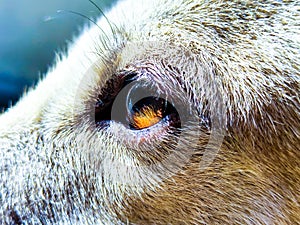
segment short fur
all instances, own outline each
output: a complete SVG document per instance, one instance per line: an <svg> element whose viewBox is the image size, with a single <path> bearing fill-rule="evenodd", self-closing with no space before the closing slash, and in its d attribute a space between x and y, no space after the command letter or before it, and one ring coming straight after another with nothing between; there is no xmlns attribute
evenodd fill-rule
<svg viewBox="0 0 300 225"><path fill-rule="evenodd" d="M104 17L98 21L98 25L84 30L82 36L72 44L67 54L59 56L56 64L36 87L24 95L17 105L0 116L0 224L299 224L300 218L300 105L299 101L300 85L299 29L300 5L298 1L258 1L150 0L140 1L126 0L119 3L107 14L108 22ZM184 143L177 148L173 160L175 166L144 167L148 163L164 156L165 152L172 152L175 146L169 133L163 141L161 135L147 141L143 148L150 148L150 152L142 152L133 133L116 122L106 129L95 128L94 106L107 81L123 71L135 72L144 76L155 86L162 84L160 91L168 96L175 96L183 105L187 103L202 122L200 127L201 133L197 132L198 124L189 124L185 130ZM219 120L218 127L222 143L212 143L210 151L218 150L215 159L203 169L199 167L205 149L213 132L213 118Z"/></svg>

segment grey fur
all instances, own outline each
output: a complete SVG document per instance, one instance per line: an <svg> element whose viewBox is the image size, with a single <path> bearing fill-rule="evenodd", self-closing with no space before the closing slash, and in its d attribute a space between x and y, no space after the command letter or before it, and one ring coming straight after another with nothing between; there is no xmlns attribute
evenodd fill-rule
<svg viewBox="0 0 300 225"><path fill-rule="evenodd" d="M299 224L300 157L300 105L299 101L300 81L299 32L300 6L298 1L166 1L147 1L138 3L130 9L132 1L118 4L107 16L116 27L111 31L105 20L99 20L99 26L104 27L105 35L95 27L84 31L84 35L75 42L67 56L62 56L47 76L36 88L25 95L18 104L0 117L0 224ZM142 146L131 143L128 134L134 135L118 124L112 124L110 128L101 130L95 128L94 105L107 80L123 71L134 71L165 95L175 99L201 121L200 125L187 122L182 145L172 146L172 136L155 136ZM155 161L163 157L165 152L171 152L174 157L171 164L158 164L153 167L145 166L147 159ZM206 150L217 153L212 163L200 171L199 164ZM220 139L210 139L214 131ZM217 129L213 129L213 118Z"/></svg>

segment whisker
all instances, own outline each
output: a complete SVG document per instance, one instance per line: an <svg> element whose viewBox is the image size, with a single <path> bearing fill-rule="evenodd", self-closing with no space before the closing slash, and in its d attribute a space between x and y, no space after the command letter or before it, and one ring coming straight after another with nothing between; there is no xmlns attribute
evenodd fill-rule
<svg viewBox="0 0 300 225"><path fill-rule="evenodd" d="M96 8L105 19L110 27L111 30L114 36L115 36L116 32L115 33L116 27L114 24L114 29L112 25L113 25L112 23L107 17L101 8L92 0L88 0L91 4L95 6Z"/></svg>
<svg viewBox="0 0 300 225"><path fill-rule="evenodd" d="M103 31L102 28L100 28L98 24L93 20L89 17L81 13L70 10L57 10L57 13L66 13L64 12L70 13L81 16L82 17L88 20L94 24L100 29Z"/></svg>
<svg viewBox="0 0 300 225"><path fill-rule="evenodd" d="M86 19L98 27L100 30L105 36L109 41L109 39L108 37L102 28L98 25L96 21L95 21L89 17L81 13L70 10L57 10L57 13L63 13L65 12L77 15L82 17Z"/></svg>
<svg viewBox="0 0 300 225"><path fill-rule="evenodd" d="M97 26L102 33L104 35L98 36L100 37L101 45L97 45L98 53L96 54L102 57L103 57L103 53L105 49L109 49L112 47L107 45L107 43L111 43L112 39L108 35L99 25L95 20L82 13L70 10L57 10L57 13L70 13L76 15L77 15L86 19L92 23ZM105 19L108 24L111 31L112 36L114 40L114 44L117 46L121 46L119 41L121 40L121 42L125 40L124 39L122 35L121 39L120 40L118 35L122 33L115 24L110 21L98 5L92 0L88 0L91 4L95 6L96 8ZM46 19L50 20L56 17L52 17L46 18Z"/></svg>

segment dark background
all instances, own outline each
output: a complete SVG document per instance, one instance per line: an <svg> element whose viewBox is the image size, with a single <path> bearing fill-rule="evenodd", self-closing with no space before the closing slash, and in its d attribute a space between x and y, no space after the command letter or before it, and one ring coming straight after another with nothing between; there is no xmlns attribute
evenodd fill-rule
<svg viewBox="0 0 300 225"><path fill-rule="evenodd" d="M72 38L80 33L80 28L89 22L86 18L66 11L72 11L83 14L94 20L101 14L88 0L53 0L49 1L33 0L0 0L0 113L8 107L15 104L18 99L24 91L26 87L32 87L47 71L54 61L55 53L66 49L68 41L72 40ZM95 3L104 11L110 8L115 0L95 0ZM65 10L61 12L56 12L59 10Z"/></svg>

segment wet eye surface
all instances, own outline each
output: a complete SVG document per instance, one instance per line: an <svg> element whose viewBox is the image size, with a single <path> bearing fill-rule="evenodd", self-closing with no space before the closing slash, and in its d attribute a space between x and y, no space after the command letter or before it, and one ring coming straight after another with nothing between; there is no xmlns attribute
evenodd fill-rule
<svg viewBox="0 0 300 225"><path fill-rule="evenodd" d="M114 79L108 80L106 84L98 98L95 108L95 118L97 127L101 129L109 126L111 122L116 122L121 124L128 129L137 131L141 131L145 129L149 129L152 127L161 123L167 123L169 127L177 128L181 128L180 118L178 113L174 106L166 99L156 96L151 96L156 94L155 90L142 82L136 81L137 74L131 73L124 76L120 76ZM133 87L127 88L128 90L121 93L121 91L131 84L134 80L136 83Z"/></svg>
<svg viewBox="0 0 300 225"><path fill-rule="evenodd" d="M130 83L135 80L136 73L131 73L133 74L127 74L126 76L122 76L108 80L102 90L101 94L98 95L97 100L95 107L95 118L97 126L101 126L106 124L105 123L111 120L111 112L114 101L116 98L121 89L123 88Z"/></svg>
<svg viewBox="0 0 300 225"><path fill-rule="evenodd" d="M127 115L129 119L128 119L131 129L141 130L152 126L158 123L163 120L169 120L175 128L180 128L180 121L178 113L171 103L161 98L155 97L146 97L135 103Z"/></svg>

